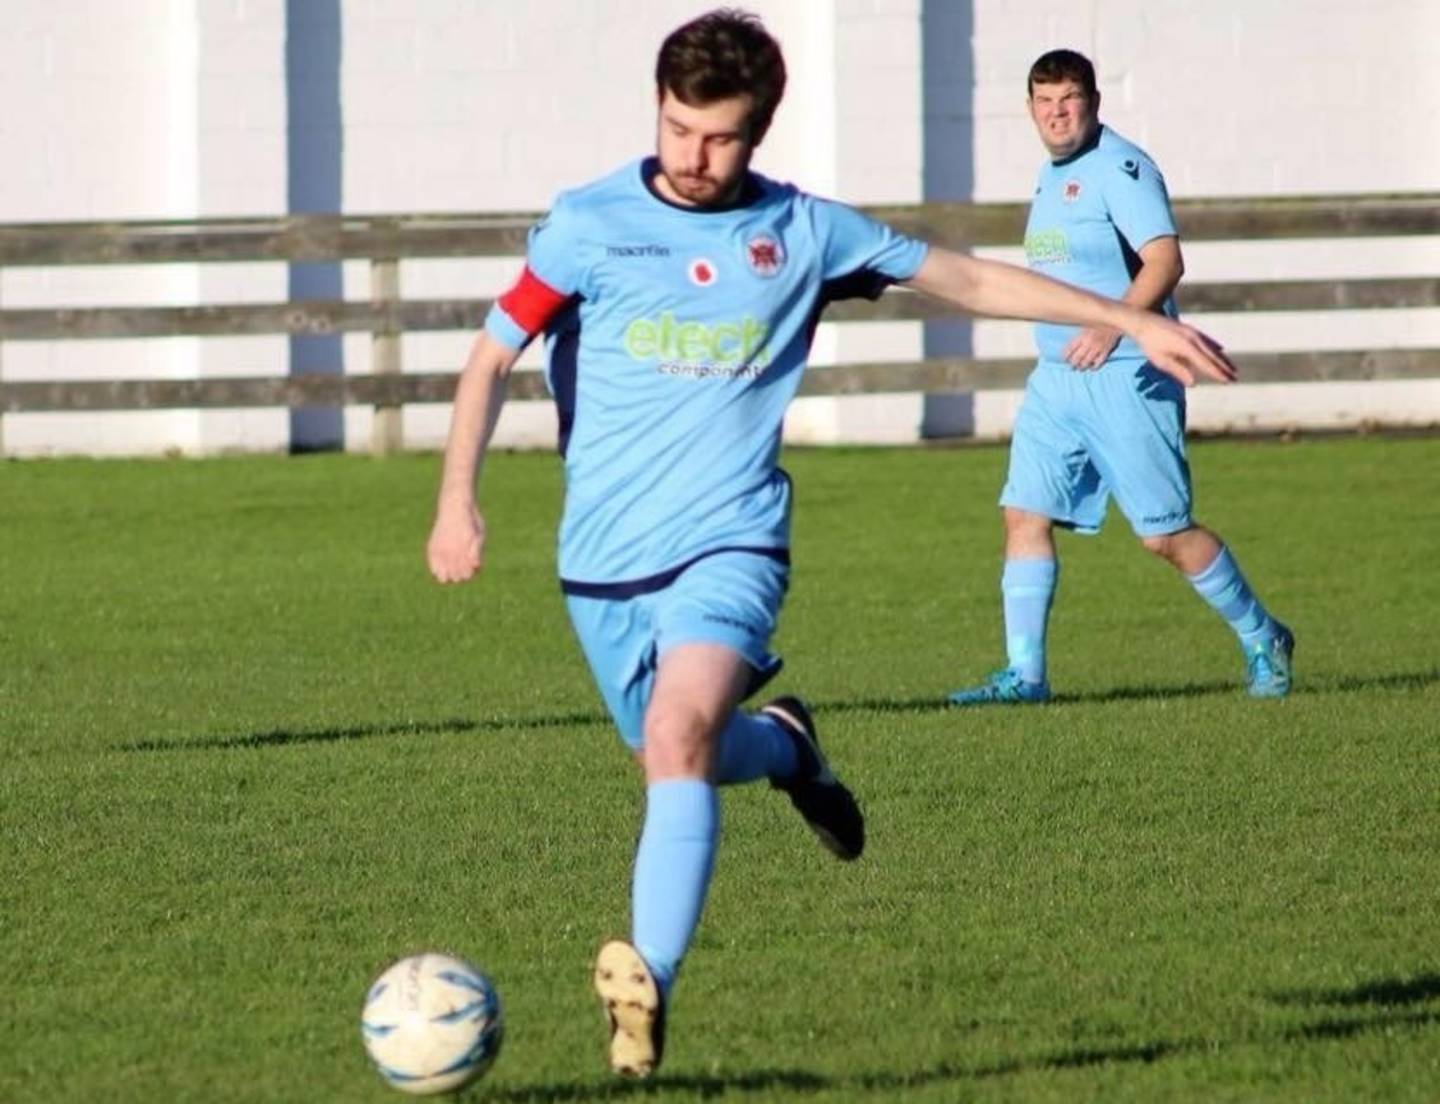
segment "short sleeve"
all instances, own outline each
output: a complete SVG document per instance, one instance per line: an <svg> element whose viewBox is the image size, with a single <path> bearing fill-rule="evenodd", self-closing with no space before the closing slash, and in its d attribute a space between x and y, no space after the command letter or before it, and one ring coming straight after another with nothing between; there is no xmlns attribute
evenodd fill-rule
<svg viewBox="0 0 1440 1104"><path fill-rule="evenodd" d="M522 349L573 299L582 292L584 254L574 211L562 194L548 214L531 227L527 239L526 264L520 276L508 291L495 301L486 319L485 329L495 340L512 349Z"/></svg>
<svg viewBox="0 0 1440 1104"><path fill-rule="evenodd" d="M551 287L569 296L580 292L583 275L583 253L580 229L581 220L567 196L561 195L548 213L532 226L527 237L527 266L534 275Z"/></svg>
<svg viewBox="0 0 1440 1104"><path fill-rule="evenodd" d="M827 281L838 281L868 274L890 283L908 280L918 271L928 250L927 243L907 236L849 206L832 201L815 199L815 221L822 252L823 278Z"/></svg>
<svg viewBox="0 0 1440 1104"><path fill-rule="evenodd" d="M1105 171L1103 193L1112 221L1131 248L1137 252L1147 243L1159 237L1177 235L1177 229L1164 179L1157 166L1147 157L1129 151Z"/></svg>

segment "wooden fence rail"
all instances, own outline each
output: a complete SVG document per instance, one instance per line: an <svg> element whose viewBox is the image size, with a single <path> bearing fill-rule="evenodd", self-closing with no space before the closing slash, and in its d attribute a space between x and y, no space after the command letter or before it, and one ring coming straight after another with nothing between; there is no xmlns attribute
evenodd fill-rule
<svg viewBox="0 0 1440 1104"><path fill-rule="evenodd" d="M369 302L321 300L172 307L14 309L0 312L0 336L5 342L191 336L211 337L276 334L321 335L356 332L426 332L474 329L484 322L491 299L398 299L398 289L382 291ZM1414 308L1440 304L1440 277L1268 281L1185 285L1178 295L1184 312L1292 311ZM837 303L826 310L829 321L934 320L953 314L945 305L918 295L896 292L874 303L859 300Z"/></svg>
<svg viewBox="0 0 1440 1104"><path fill-rule="evenodd" d="M398 262L422 258L520 256L534 214L307 216L193 221L0 225L0 267L221 262L334 262L366 258L372 265L369 301L311 301L154 307L32 308L0 310L0 342L181 336L312 335L369 332L372 336L372 374L320 375L280 377L258 365L256 376L181 380L0 381L0 415L44 411L99 411L221 407L375 405L377 414L371 447L384 453L400 446L400 408L407 403L449 401L455 373L401 373L400 338L403 333L476 329L490 307L489 299L402 299ZM1440 234L1440 195L1360 196L1177 201L1176 214L1186 241L1268 240ZM1409 277L1186 284L1179 295L1183 311L1303 311L1440 306L1440 277ZM1029 360L934 359L918 363L849 365L807 372L802 395L921 391L930 392L1019 386L1031 364ZM1440 378L1440 349L1244 355L1244 377L1251 381ZM932 240L960 246L1015 245L1023 234L1024 204L929 204L867 209L896 228ZM877 303L849 302L832 306L826 317L833 321L924 320L949 316L946 307L904 291L888 294ZM538 373L522 372L511 385L516 398L541 398L545 392Z"/></svg>
<svg viewBox="0 0 1440 1104"><path fill-rule="evenodd" d="M266 218L0 225L0 267L241 261L307 262L392 257L410 258L512 256L523 254L526 233L536 216L527 212L498 214L350 215L297 215ZM1173 204L1186 241L1393 236L1440 233L1440 194L1178 200ZM901 230L945 243L974 246L1018 245L1025 221L1026 205L1017 203L933 203L921 205L868 207L868 211Z"/></svg>

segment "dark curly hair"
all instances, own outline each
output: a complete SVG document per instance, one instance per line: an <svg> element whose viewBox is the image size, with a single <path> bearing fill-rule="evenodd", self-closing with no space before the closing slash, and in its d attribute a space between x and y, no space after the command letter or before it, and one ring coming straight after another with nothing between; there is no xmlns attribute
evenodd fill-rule
<svg viewBox="0 0 1440 1104"><path fill-rule="evenodd" d="M1027 96L1032 95L1035 83L1056 84L1068 80L1074 80L1092 103L1096 99L1097 91L1095 69L1090 60L1078 52L1067 49L1054 49L1040 56L1031 67L1027 80Z"/></svg>
<svg viewBox="0 0 1440 1104"><path fill-rule="evenodd" d="M695 107L746 94L753 96L754 104L749 120L751 142L758 144L767 131L785 90L786 70L780 46L754 14L739 9L721 8L707 13L676 29L661 43L656 66L657 91L662 98L667 90L683 103Z"/></svg>

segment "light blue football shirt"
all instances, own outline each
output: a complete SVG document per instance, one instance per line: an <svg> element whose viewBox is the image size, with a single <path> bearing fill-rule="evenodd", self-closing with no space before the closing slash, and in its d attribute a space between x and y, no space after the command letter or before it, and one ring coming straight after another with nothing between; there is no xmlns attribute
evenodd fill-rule
<svg viewBox="0 0 1440 1104"><path fill-rule="evenodd" d="M1144 151L1102 124L1093 142L1069 157L1041 166L1023 243L1030 268L1073 285L1116 299L1124 295L1140 265L1138 251L1152 239L1177 233L1164 180L1157 166ZM1037 323L1035 333L1041 361L1063 362L1062 350L1079 331L1077 326ZM1112 359L1144 359L1139 347L1130 337L1123 337L1112 354ZM1172 296L1163 305L1164 312L1174 318L1177 314Z"/></svg>
<svg viewBox="0 0 1440 1104"><path fill-rule="evenodd" d="M791 494L788 478L778 466L783 415L798 386L821 310L832 299L879 294L886 284L914 276L928 248L848 207L751 173L739 204L719 211L679 207L660 198L648 184L659 166L649 157L563 195L529 235L528 273L571 300L568 309L547 323L548 378L559 407L567 486L559 539L559 572L566 591L581 594L642 593L698 557L732 547L783 554L788 549ZM510 348L520 348L533 334L501 302L486 321L489 334Z"/></svg>

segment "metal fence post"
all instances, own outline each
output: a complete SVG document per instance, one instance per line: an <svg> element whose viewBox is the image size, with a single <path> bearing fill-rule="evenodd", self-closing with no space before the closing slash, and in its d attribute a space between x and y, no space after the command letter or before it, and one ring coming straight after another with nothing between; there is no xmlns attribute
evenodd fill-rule
<svg viewBox="0 0 1440 1104"><path fill-rule="evenodd" d="M403 449L403 406L378 403L374 409L371 439L371 453L377 456L389 455ZM401 337L392 320L385 320L375 329L372 336L371 373L377 376L398 375L402 373L401 354ZM371 263L371 304L381 308L398 304L400 297L400 266L398 258L374 258Z"/></svg>

